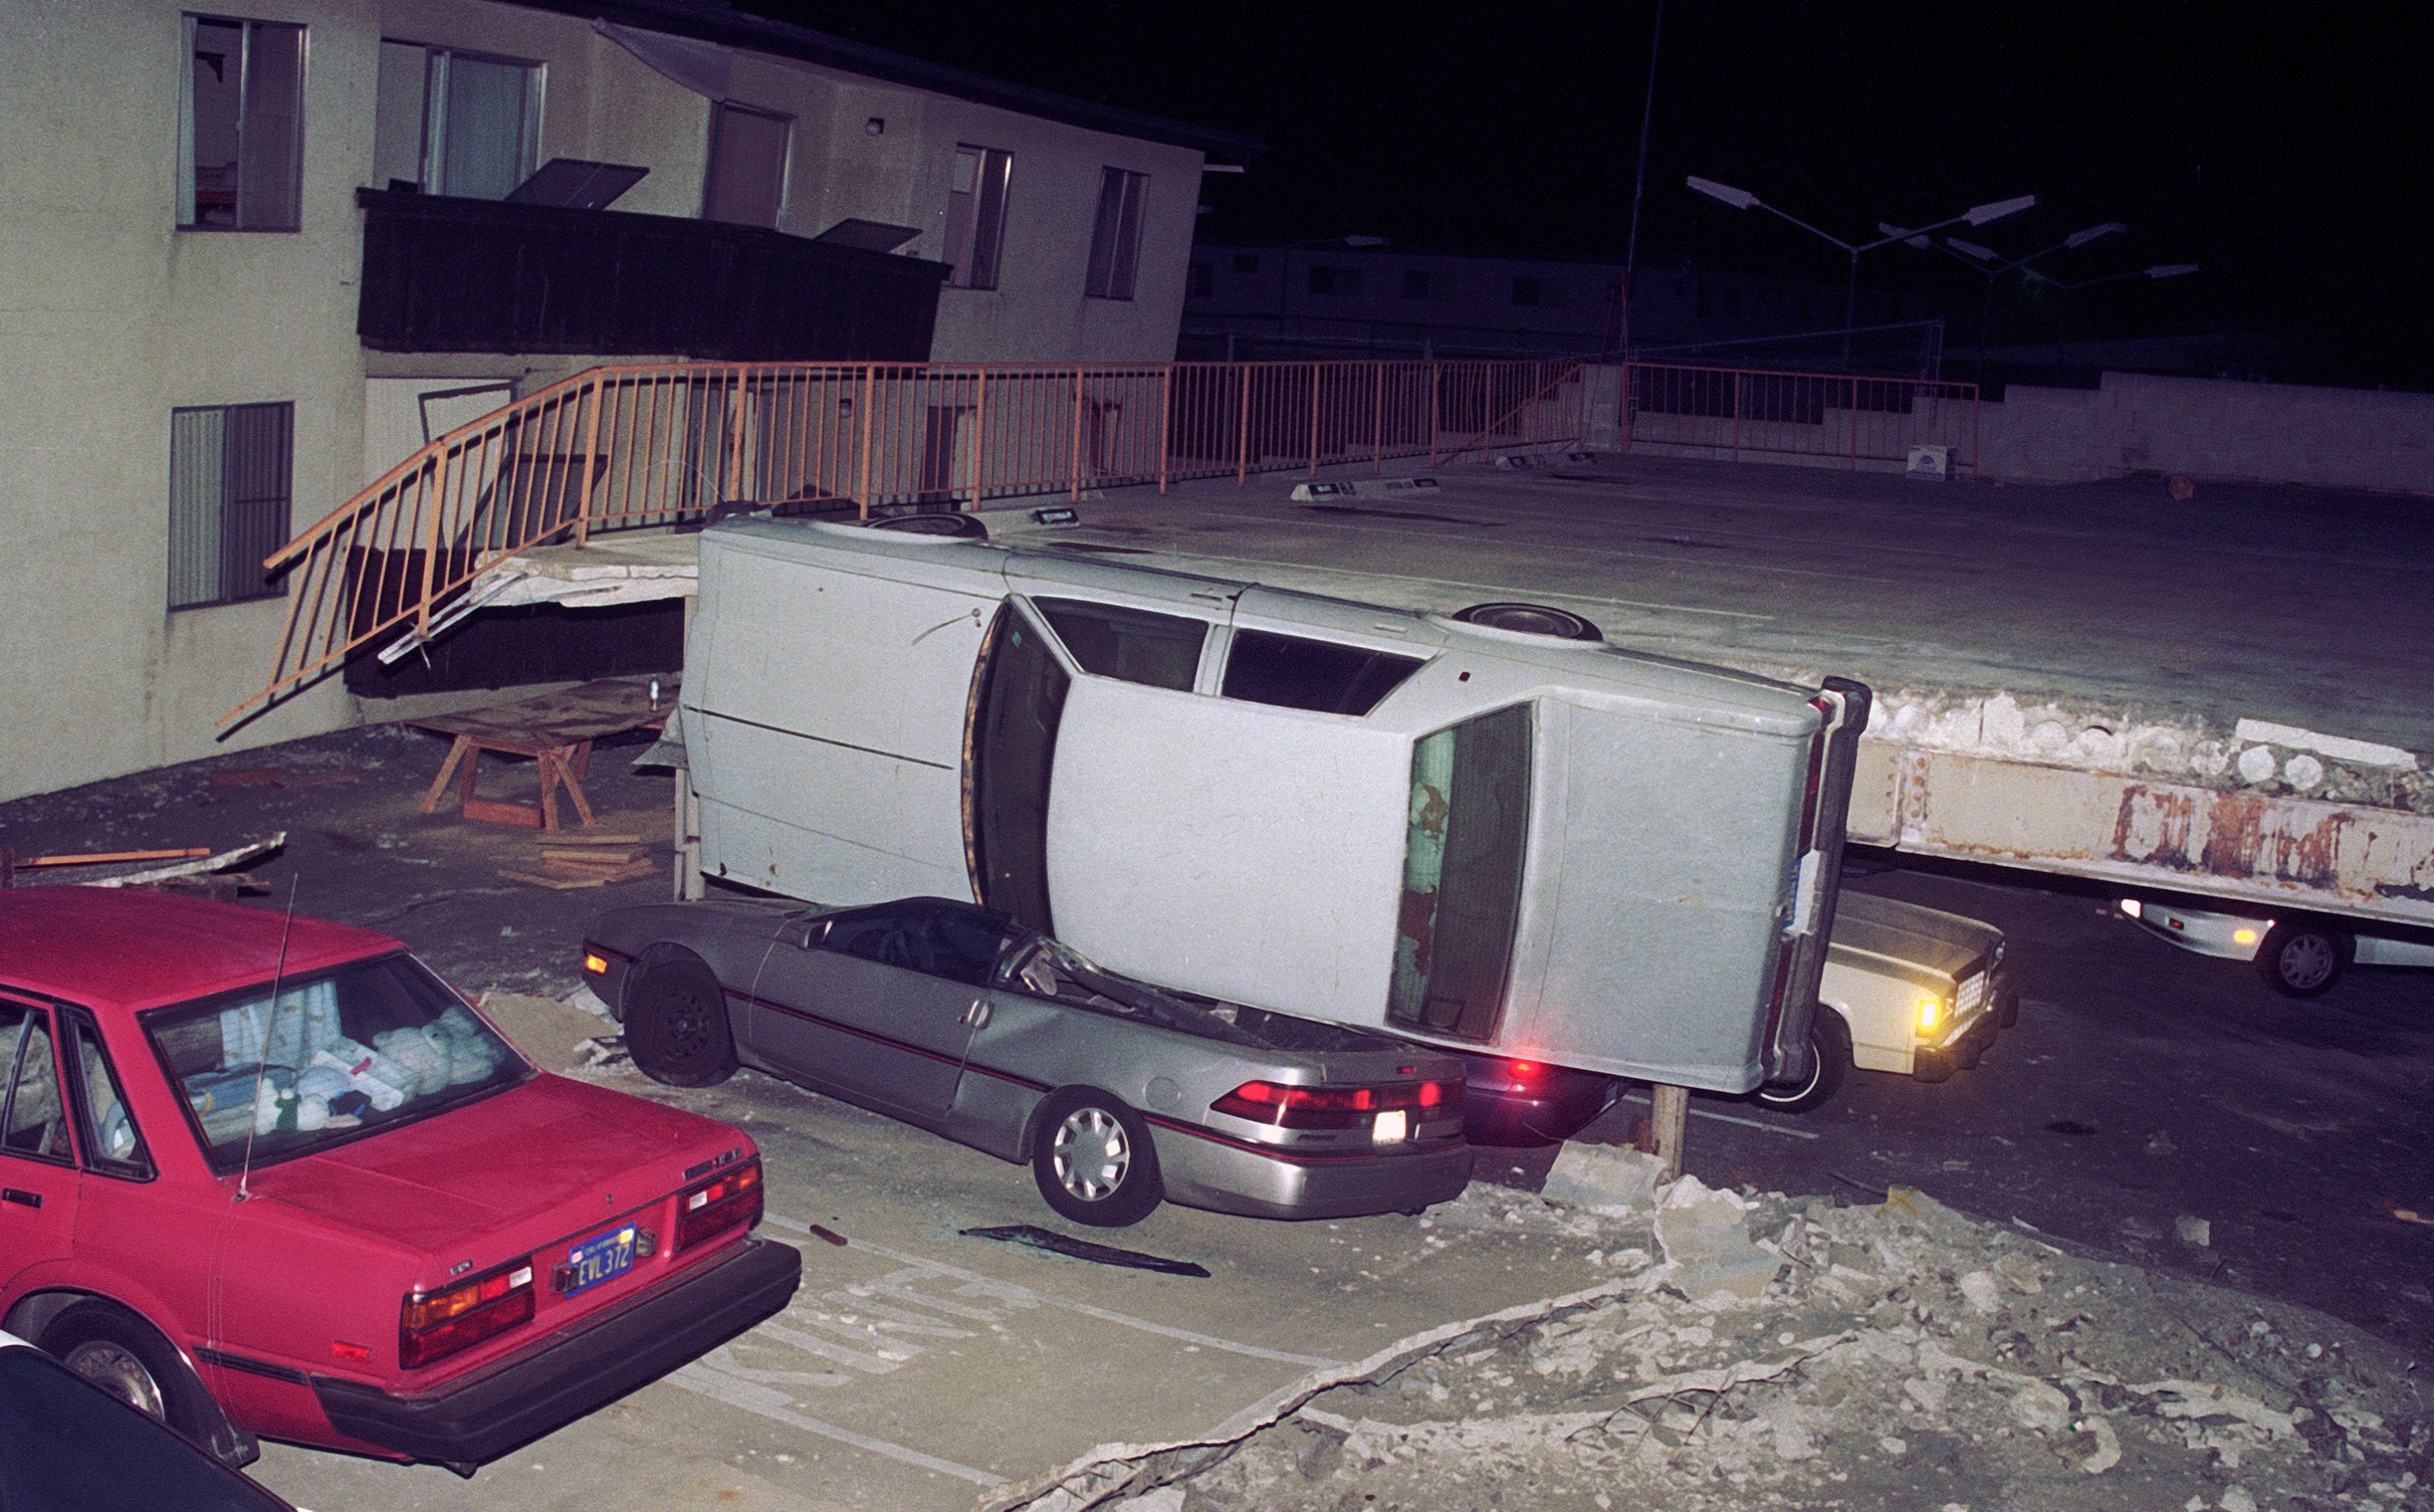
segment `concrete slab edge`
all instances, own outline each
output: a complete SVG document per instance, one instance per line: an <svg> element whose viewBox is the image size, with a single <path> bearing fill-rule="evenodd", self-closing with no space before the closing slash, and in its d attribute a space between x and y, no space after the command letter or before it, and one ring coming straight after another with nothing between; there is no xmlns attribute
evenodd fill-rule
<svg viewBox="0 0 2434 1512"><path fill-rule="evenodd" d="M1243 1409L1206 1435L1146 1444L1113 1443L1097 1446L1055 1471L984 1494L974 1512L1084 1512L1117 1497L1150 1488L1172 1471L1178 1474L1196 1467L1209 1454L1287 1418L1321 1393L1343 1384L1378 1378L1449 1342L1480 1330L1524 1325L1645 1288L1650 1273L1642 1270L1572 1293L1510 1307L1488 1314L1443 1324L1399 1340L1356 1363L1311 1372Z"/></svg>

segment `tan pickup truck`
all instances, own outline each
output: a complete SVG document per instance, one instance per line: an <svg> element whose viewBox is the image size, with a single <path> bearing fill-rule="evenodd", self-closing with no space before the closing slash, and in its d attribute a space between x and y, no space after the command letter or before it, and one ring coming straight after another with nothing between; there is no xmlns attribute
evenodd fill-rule
<svg viewBox="0 0 2434 1512"><path fill-rule="evenodd" d="M1889 1072L1932 1082L1974 1066L1998 1031L2016 1020L2017 997L2003 965L2003 932L1980 920L1848 889L1840 898L1818 998L1830 1012L1815 1014L1811 1028L1815 1071L1804 1083L1764 1086L1756 1097L1768 1106L1797 1112L1831 1099L1848 1068Z"/></svg>

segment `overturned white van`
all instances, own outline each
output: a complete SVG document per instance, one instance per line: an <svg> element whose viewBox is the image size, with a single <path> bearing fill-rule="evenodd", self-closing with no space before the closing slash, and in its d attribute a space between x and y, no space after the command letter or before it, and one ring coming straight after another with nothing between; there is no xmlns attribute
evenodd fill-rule
<svg viewBox="0 0 2434 1512"><path fill-rule="evenodd" d="M1853 748L1869 703L1865 688L1835 679L1821 691L1612 649L1583 624L1522 608L1482 624L984 541L755 517L705 531L681 707L707 874L807 899L848 905L918 894L970 898L1060 937L1117 971L1195 993L1441 1043L1729 1092L1808 1074L1808 1021L1831 919Z"/></svg>

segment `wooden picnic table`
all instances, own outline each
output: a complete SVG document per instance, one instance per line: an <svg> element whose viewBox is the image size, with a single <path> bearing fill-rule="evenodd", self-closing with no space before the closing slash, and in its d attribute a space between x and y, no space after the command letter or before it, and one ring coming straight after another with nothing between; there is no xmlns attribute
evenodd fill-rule
<svg viewBox="0 0 2434 1512"><path fill-rule="evenodd" d="M468 818L557 832L557 793L562 786L587 829L597 823L581 785L593 740L637 729L660 729L674 710L677 679L673 674L657 678L600 679L570 689L496 705L410 721L414 726L454 737L452 747L420 808L424 814L437 812L452 777L458 777L460 812ZM539 802L530 804L476 798L475 789L479 755L484 752L534 759L539 769ZM655 705L649 690L656 679L660 695Z"/></svg>

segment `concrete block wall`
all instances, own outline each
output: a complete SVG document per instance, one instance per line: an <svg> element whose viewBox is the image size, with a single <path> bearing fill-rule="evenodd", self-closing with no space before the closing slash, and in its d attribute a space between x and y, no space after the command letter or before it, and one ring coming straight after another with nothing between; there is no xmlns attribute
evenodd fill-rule
<svg viewBox="0 0 2434 1512"><path fill-rule="evenodd" d="M2011 386L2002 403L1982 404L1979 418L1980 476L2039 482L2089 481L2140 472L2183 472L2201 479L2236 479L2434 492L2434 396L2106 372L2098 391Z"/></svg>

